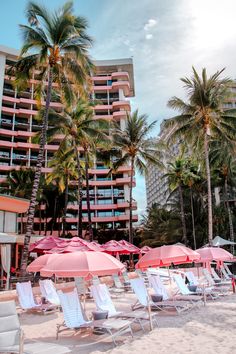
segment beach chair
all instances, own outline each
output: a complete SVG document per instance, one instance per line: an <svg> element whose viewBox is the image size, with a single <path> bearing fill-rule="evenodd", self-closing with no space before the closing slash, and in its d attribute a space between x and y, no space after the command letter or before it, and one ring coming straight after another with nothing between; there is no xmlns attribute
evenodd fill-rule
<svg viewBox="0 0 236 354"><path fill-rule="evenodd" d="M75 277L74 280L75 278L75 283L77 290L78 294L81 295L86 296L84 295L88 294L88 289L85 282L83 277Z"/></svg>
<svg viewBox="0 0 236 354"><path fill-rule="evenodd" d="M200 295L196 292L191 292L186 285L184 281L184 280L180 274L179 274L172 275L178 290L177 294L175 296L176 299L181 299L191 301L192 304L198 305L202 304L202 300L204 300L204 298L202 294ZM180 296L178 296L178 293L180 293Z"/></svg>
<svg viewBox="0 0 236 354"><path fill-rule="evenodd" d="M123 284L122 284L118 275L117 274L113 274L112 277L114 284L114 285L110 290L116 294L120 294L125 292L125 288Z"/></svg>
<svg viewBox="0 0 236 354"><path fill-rule="evenodd" d="M231 283L231 281L232 277L230 277L223 266L220 268L220 270L222 274L224 279L223 282L225 282L227 284ZM221 281L223 280L219 277L219 278Z"/></svg>
<svg viewBox="0 0 236 354"><path fill-rule="evenodd" d="M129 287L130 285L130 279L127 272L126 271L122 273L124 279L125 285L126 283Z"/></svg>
<svg viewBox="0 0 236 354"><path fill-rule="evenodd" d="M221 292L222 296L229 288L229 283L221 282L215 282L214 278L212 276L208 270L209 269L203 268L202 271L204 276L208 283L220 292Z"/></svg>
<svg viewBox="0 0 236 354"><path fill-rule="evenodd" d="M116 345L116 337L120 335L129 332L133 337L133 333L131 327L132 322L131 321L119 319L119 320L115 319L87 321L84 316L77 291L76 287L72 292L64 293L59 289L58 294L60 300L64 318L63 324L57 324L57 331L56 336L57 340L60 332L67 330L81 331L81 329L90 329L97 327L106 331L111 337L113 341L114 345Z"/></svg>
<svg viewBox="0 0 236 354"><path fill-rule="evenodd" d="M92 277L92 284L94 285L96 285L100 284L100 280L98 276L96 275Z"/></svg>
<svg viewBox="0 0 236 354"><path fill-rule="evenodd" d="M224 262L224 267L226 271L230 278L234 277L235 276L230 270L227 264L225 263Z"/></svg>
<svg viewBox="0 0 236 354"><path fill-rule="evenodd" d="M55 287L51 279L47 279L43 280L39 280L39 286L43 297L50 303L58 306L60 305L60 301Z"/></svg>
<svg viewBox="0 0 236 354"><path fill-rule="evenodd" d="M33 295L31 283L29 280L28 282L18 283L16 285L16 289L18 296L19 303L22 309L26 311L32 311L40 313L46 314L50 312L54 309L55 311L55 306L54 306L50 304L45 304L39 303L41 304L36 303Z"/></svg>
<svg viewBox="0 0 236 354"><path fill-rule="evenodd" d="M0 302L0 353L17 353L22 354L24 353L23 349L24 343L24 336L23 332L21 328L16 310L16 306L14 301L9 301L5 302Z"/></svg>
<svg viewBox="0 0 236 354"><path fill-rule="evenodd" d="M143 312L137 311L130 313L129 311L128 313L120 312L117 311L112 300L108 289L106 285L105 284L101 284L99 285L90 287L92 295L95 301L97 309L103 311L108 311L108 317L117 317L122 318L133 319L136 323L137 321L144 332L144 322L146 323L150 321L147 312L141 311ZM154 321L157 326L157 321L154 314L154 316L152 316L153 323Z"/></svg>
<svg viewBox="0 0 236 354"><path fill-rule="evenodd" d="M159 275L151 275L148 277L150 286L154 291L155 295L161 295L163 299L163 300L159 302L155 302L161 310L165 310L167 309L174 308L177 312L178 314L190 308L189 303L189 301L178 301L173 298L170 298L165 287L160 278Z"/></svg>
<svg viewBox="0 0 236 354"><path fill-rule="evenodd" d="M213 300L218 298L219 294L216 289L215 289L211 286L206 286L208 285L204 283L200 283L199 281L193 273L192 271L186 271L185 274L189 282L189 285L192 285L197 287L196 292L196 294L200 295L204 295L204 294L209 298Z"/></svg>

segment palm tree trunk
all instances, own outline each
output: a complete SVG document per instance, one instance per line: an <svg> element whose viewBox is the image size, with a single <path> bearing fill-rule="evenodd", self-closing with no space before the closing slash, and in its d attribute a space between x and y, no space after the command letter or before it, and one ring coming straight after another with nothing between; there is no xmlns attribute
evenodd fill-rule
<svg viewBox="0 0 236 354"><path fill-rule="evenodd" d="M63 209L62 225L63 229L62 232L62 236L65 236L66 234L66 216L67 212L68 198L68 175L66 175L66 178L65 193L64 210Z"/></svg>
<svg viewBox="0 0 236 354"><path fill-rule="evenodd" d="M186 226L185 217L184 208L183 193L182 189L181 184L179 184L178 189L179 189L180 205L180 213L182 226L183 236L183 240L185 244L186 246L187 244L187 237Z"/></svg>
<svg viewBox="0 0 236 354"><path fill-rule="evenodd" d="M225 201L228 214L229 224L230 234L230 238L231 242L234 242L234 229L233 225L232 214L230 206L228 199L228 187L227 178L225 178ZM232 255L233 253L234 255L234 245L233 243L230 247Z"/></svg>
<svg viewBox="0 0 236 354"><path fill-rule="evenodd" d="M43 118L42 130L40 138L39 151L35 173L33 186L31 194L30 203L28 211L28 215L26 227L26 232L24 240L24 243L21 260L21 275L25 275L28 260L29 248L31 235L32 235L34 220L35 209L37 201L37 195L39 187L42 166L44 157L44 153L46 141L46 135L48 124L48 117L50 105L52 85L53 76L52 69L49 65L48 84L46 102L45 106L45 110Z"/></svg>
<svg viewBox="0 0 236 354"><path fill-rule="evenodd" d="M212 202L211 183L211 176L210 171L209 156L208 137L207 131L206 129L204 136L204 147L205 155L206 171L207 179L208 199L208 241L210 246L212 245L213 235L213 225L212 206Z"/></svg>
<svg viewBox="0 0 236 354"><path fill-rule="evenodd" d="M129 242L132 243L133 243L133 235L132 218L132 202L133 182L133 176L134 164L134 160L132 157L131 162L131 183L130 187L129 204Z"/></svg>
<svg viewBox="0 0 236 354"><path fill-rule="evenodd" d="M88 225L89 237L90 241L93 241L93 232L91 216L90 200L89 187L89 175L88 171L89 167L88 152L87 150L84 150L85 156L85 169L86 187L86 199L87 205L88 221Z"/></svg>
<svg viewBox="0 0 236 354"><path fill-rule="evenodd" d="M193 204L193 198L192 187L190 187L190 194L191 208L192 224L193 237L194 243L194 247L195 251L197 249L196 244L196 240L195 225L194 211Z"/></svg>
<svg viewBox="0 0 236 354"><path fill-rule="evenodd" d="M77 195L78 207L78 221L77 225L78 231L78 237L82 237L82 207L83 189L83 183L81 170L79 154L77 147L76 141L74 139L74 150L76 158L78 175L78 191Z"/></svg>
<svg viewBox="0 0 236 354"><path fill-rule="evenodd" d="M54 206L53 215L52 219L51 232L50 234L52 235L54 227L56 222L57 216L57 210L58 196L56 196L56 198L54 200Z"/></svg>

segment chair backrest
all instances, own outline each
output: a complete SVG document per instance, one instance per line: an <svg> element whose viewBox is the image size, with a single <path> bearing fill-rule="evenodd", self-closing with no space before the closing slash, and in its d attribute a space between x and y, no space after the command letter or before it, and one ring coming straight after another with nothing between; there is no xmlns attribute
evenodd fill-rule
<svg viewBox="0 0 236 354"><path fill-rule="evenodd" d="M198 279L197 279L192 271L186 271L185 274L190 284L190 285L194 285L197 286L199 284Z"/></svg>
<svg viewBox="0 0 236 354"><path fill-rule="evenodd" d="M21 308L27 310L25 309L30 309L36 307L37 305L35 302L32 290L31 282L29 280L28 282L18 283L16 284L16 288L18 296L18 298Z"/></svg>
<svg viewBox="0 0 236 354"><path fill-rule="evenodd" d="M229 276L233 276L233 274L230 270L227 264L224 263L224 267Z"/></svg>
<svg viewBox="0 0 236 354"><path fill-rule="evenodd" d="M81 295L85 295L87 292L87 288L83 277L75 277L74 280L75 278L75 283L77 290L78 294Z"/></svg>
<svg viewBox="0 0 236 354"><path fill-rule="evenodd" d="M92 281L93 285L97 285L100 284L100 281L98 276L96 275L92 277Z"/></svg>
<svg viewBox="0 0 236 354"><path fill-rule="evenodd" d="M41 291L43 297L45 297L47 301L48 301L53 304L58 305L60 305L60 301L55 287L54 284L51 279L46 279L44 280L39 280L40 291Z"/></svg>
<svg viewBox="0 0 236 354"><path fill-rule="evenodd" d="M169 297L169 296L166 289L161 280L159 276L160 275L149 275L148 278L150 286L154 289L156 295L162 295L163 299L163 300L167 300Z"/></svg>
<svg viewBox="0 0 236 354"><path fill-rule="evenodd" d="M182 295L187 295L191 294L190 290L189 290L184 281L184 280L180 274L176 274L172 277L174 277L174 280L179 290Z"/></svg>
<svg viewBox="0 0 236 354"><path fill-rule="evenodd" d="M227 273L224 267L220 267L222 268L220 269L225 280L230 280L230 277Z"/></svg>
<svg viewBox="0 0 236 354"><path fill-rule="evenodd" d="M100 310L104 311L108 311L108 316L114 316L117 312L110 296L110 294L106 284L99 284L97 285L93 285L90 287L92 295L96 304L97 309Z"/></svg>
<svg viewBox="0 0 236 354"><path fill-rule="evenodd" d="M214 280L219 280L217 281L221 280L220 276L218 275L213 267L211 267L211 273Z"/></svg>
<svg viewBox="0 0 236 354"><path fill-rule="evenodd" d="M122 273L123 277L125 282L128 283L130 282L130 279L127 272L126 271Z"/></svg>
<svg viewBox="0 0 236 354"><path fill-rule="evenodd" d="M122 288L123 287L119 277L117 274L113 274L112 277L116 288Z"/></svg>
<svg viewBox="0 0 236 354"><path fill-rule="evenodd" d="M135 273L140 277L142 277L142 271L139 269L135 269Z"/></svg>
<svg viewBox="0 0 236 354"><path fill-rule="evenodd" d="M215 284L214 280L209 272L205 267L204 269L203 267L202 272L205 278L209 284L210 285L215 285Z"/></svg>
<svg viewBox="0 0 236 354"><path fill-rule="evenodd" d="M87 323L83 315L83 313L79 298L76 287L72 292L63 293L60 289L57 293L59 297L64 317L65 323L68 328L76 328L81 326Z"/></svg>
<svg viewBox="0 0 236 354"><path fill-rule="evenodd" d="M131 279L130 282L132 288L139 301L142 306L148 306L148 294L143 278L134 278L136 279Z"/></svg>
<svg viewBox="0 0 236 354"><path fill-rule="evenodd" d="M20 345L20 325L18 317L16 310L16 306L14 301L9 301L5 302L0 302L0 351L1 353L4 348L4 352L11 352L11 347Z"/></svg>

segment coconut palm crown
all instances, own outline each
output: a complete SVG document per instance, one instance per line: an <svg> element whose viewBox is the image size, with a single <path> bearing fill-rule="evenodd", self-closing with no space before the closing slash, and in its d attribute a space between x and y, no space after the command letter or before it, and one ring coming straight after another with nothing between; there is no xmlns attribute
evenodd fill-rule
<svg viewBox="0 0 236 354"><path fill-rule="evenodd" d="M184 84L188 99L186 102L175 96L167 102L169 107L179 111L179 115L166 121L165 128L172 128L170 139L182 137L187 141L191 142L193 148L197 148L204 151L208 193L208 235L209 243L212 243L213 234L211 181L209 157L209 141L222 139L231 140L236 138L236 110L224 110L223 105L226 99L230 95L229 90L229 86L232 81L227 78L219 78L224 70L218 71L210 77L207 76L206 68L202 70L201 77L193 67L193 74L191 78L182 78L181 80Z"/></svg>

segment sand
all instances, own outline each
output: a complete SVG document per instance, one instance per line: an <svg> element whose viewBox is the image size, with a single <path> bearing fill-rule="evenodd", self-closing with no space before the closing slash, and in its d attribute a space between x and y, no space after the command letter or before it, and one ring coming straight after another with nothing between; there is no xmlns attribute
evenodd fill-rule
<svg viewBox="0 0 236 354"><path fill-rule="evenodd" d="M236 295L232 294L213 301L208 301L206 307L202 306L183 313L179 315L173 314L159 313L158 320L159 326L150 333L147 328L145 335L140 329L139 325L134 325L134 340L128 334L118 338L119 347L114 348L110 338L93 334L88 331L75 335L70 331L65 332L60 335L59 340L55 340L56 324L62 322L63 318L62 314L58 312L50 315L39 315L24 313L20 313L20 320L25 333L26 341L37 344L38 348L43 345L49 350L37 351L44 354L48 352L57 354L64 353L92 353L96 354L106 352L112 354L123 354L127 353L144 354L161 353L169 354L202 353L206 354L217 353L224 354L236 352L235 346L236 320ZM126 311L130 311L130 305L135 302L135 296L132 294L126 294L114 300L117 310ZM87 300L86 307L87 315L96 308L91 300Z"/></svg>

